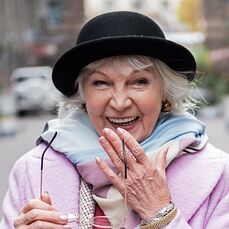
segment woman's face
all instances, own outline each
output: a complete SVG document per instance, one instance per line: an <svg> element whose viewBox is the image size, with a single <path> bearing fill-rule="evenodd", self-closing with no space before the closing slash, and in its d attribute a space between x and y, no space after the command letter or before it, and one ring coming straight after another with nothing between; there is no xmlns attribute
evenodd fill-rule
<svg viewBox="0 0 229 229"><path fill-rule="evenodd" d="M125 129L131 133L135 138L139 142L147 138L154 128L160 113L163 96L162 85L159 76L152 70L143 70L139 71L135 70L129 65L126 63L121 63L121 69L117 70L111 63L105 63L105 64L85 80L84 84L86 107L89 117L100 136L102 134L102 130L106 127L113 129L115 132L118 127Z"/></svg>

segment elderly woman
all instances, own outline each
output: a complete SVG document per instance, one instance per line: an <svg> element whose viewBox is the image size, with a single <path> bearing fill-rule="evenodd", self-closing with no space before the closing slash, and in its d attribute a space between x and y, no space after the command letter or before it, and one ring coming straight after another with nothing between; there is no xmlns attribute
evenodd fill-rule
<svg viewBox="0 0 229 229"><path fill-rule="evenodd" d="M186 48L166 39L158 25L152 19L134 12L120 11L107 13L96 17L85 24L80 33L75 47L68 51L57 61L53 71L53 81L57 89L67 97L60 107L58 119L49 121L37 142L37 146L17 161L10 176L9 189L3 203L4 217L1 224L1 229L10 228L22 229L49 228L124 228L131 229L135 228L198 229L229 228L229 180L228 155L208 143L204 125L192 115L196 105L190 94L196 69L195 61L192 55ZM91 219L104 218L103 224L99 226Z"/></svg>

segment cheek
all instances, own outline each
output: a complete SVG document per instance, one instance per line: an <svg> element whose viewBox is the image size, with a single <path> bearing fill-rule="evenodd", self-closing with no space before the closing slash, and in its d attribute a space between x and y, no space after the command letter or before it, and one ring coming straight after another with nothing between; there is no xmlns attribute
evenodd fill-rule
<svg viewBox="0 0 229 229"><path fill-rule="evenodd" d="M92 113L98 115L102 113L103 113L104 110L107 103L107 99L101 94L90 92L89 93L85 93L85 98L86 106L88 113Z"/></svg>
<svg viewBox="0 0 229 229"><path fill-rule="evenodd" d="M157 113L160 112L161 108L162 101L162 97L160 93L156 93L156 92L154 93L149 93L145 95L145 96L140 99L139 100L139 107L142 112L142 113L147 114L151 114L155 112Z"/></svg>

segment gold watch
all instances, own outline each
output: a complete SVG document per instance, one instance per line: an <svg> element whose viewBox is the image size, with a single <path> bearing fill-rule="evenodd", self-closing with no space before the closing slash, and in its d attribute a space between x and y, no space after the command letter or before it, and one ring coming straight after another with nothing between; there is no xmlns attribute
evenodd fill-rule
<svg viewBox="0 0 229 229"><path fill-rule="evenodd" d="M142 220L141 223L141 229L159 229L165 226L171 222L175 217L177 213L177 209L174 204L175 203L170 202L169 204L164 207L159 209L156 214L155 217Z"/></svg>

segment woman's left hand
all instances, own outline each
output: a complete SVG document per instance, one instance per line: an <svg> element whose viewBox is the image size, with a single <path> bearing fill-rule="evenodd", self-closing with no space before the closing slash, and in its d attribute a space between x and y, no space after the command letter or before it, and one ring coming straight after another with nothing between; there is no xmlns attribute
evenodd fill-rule
<svg viewBox="0 0 229 229"><path fill-rule="evenodd" d="M167 150L158 153L154 164L150 162L139 144L130 133L123 129L118 128L116 134L112 129L105 128L103 132L104 135L100 137L100 143L109 156L112 162L117 168L121 175L121 177L113 171L104 160L97 158L97 164L100 169L119 191L124 197L125 193L125 176L122 144L121 140L124 139L126 147L126 156L128 168L126 181L127 197L128 205L137 212L142 219L145 219L153 216L159 208L163 207L170 202L171 198L166 179L165 171L166 167L166 160Z"/></svg>

